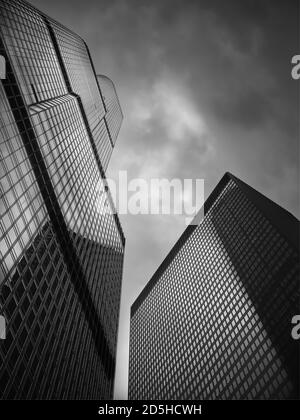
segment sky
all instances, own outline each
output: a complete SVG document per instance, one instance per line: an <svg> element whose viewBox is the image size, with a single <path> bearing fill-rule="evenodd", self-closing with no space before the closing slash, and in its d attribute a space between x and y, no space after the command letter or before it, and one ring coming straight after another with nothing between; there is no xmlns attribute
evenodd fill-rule
<svg viewBox="0 0 300 420"><path fill-rule="evenodd" d="M197 178L204 179L206 198L225 172L229 171L285 208L299 218L299 83L291 78L291 57L300 53L298 21L299 17L298 1L198 0L31 0L32 4L73 30L84 38L89 47L97 73L108 75L115 83L124 115L124 120L107 173L108 177L117 178L119 170L128 170L128 178ZM127 399L129 311L131 305L186 227L184 217L161 215L121 215L120 219L126 236L126 241L115 387L115 398Z"/></svg>

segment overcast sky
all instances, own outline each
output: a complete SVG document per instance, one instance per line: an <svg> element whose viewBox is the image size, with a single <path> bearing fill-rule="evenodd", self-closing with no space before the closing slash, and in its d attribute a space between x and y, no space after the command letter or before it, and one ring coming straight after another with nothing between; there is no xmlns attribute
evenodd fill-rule
<svg viewBox="0 0 300 420"><path fill-rule="evenodd" d="M82 36L89 46L97 72L109 76L115 83L125 118L108 171L108 176L116 178L119 170L127 170L130 177L201 178L205 179L205 195L208 195L226 171L231 172L299 217L299 185L298 104L299 82L291 79L291 57L299 52L298 12L298 0L280 1L166 0L35 0L30 2ZM129 307L171 248L185 227L184 217L167 216L120 216L127 240L126 245L115 391L115 398L127 398L127 390Z"/></svg>

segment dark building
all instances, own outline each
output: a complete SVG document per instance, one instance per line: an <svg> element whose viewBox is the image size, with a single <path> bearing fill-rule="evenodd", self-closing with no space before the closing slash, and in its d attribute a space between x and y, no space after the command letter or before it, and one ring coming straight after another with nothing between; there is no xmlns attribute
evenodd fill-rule
<svg viewBox="0 0 300 420"><path fill-rule="evenodd" d="M204 204L204 220L188 227L131 307L129 379L129 399L287 399L299 397L299 343L291 338L292 317L299 312L299 222L295 217L232 175L227 172Z"/></svg>
<svg viewBox="0 0 300 420"><path fill-rule="evenodd" d="M0 314L6 318L6 340L0 340L0 398L92 399L111 398L113 393L118 323L125 239L105 181L105 173L122 121L122 113L114 90L101 88L86 44L79 36L40 12L26 2L13 0L0 0L0 53L6 60L6 78L0 83L0 122L1 186L0 209Z"/></svg>

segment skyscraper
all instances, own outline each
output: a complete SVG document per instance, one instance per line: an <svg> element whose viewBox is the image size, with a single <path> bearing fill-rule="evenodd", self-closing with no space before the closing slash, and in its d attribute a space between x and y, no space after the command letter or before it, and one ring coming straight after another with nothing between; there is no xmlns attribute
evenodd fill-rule
<svg viewBox="0 0 300 420"><path fill-rule="evenodd" d="M101 88L86 44L79 36L43 14L27 3L20 0L0 0L0 53L5 59L7 73L0 86L0 123L1 181L0 312L6 319L6 340L0 340L0 398L58 398L111 398L113 391L123 258L125 239L105 181L105 173L122 121L122 114L115 90Z"/></svg>
<svg viewBox="0 0 300 420"><path fill-rule="evenodd" d="M299 343L291 338L291 318L299 312L299 222L295 217L232 175L227 172L204 204L204 218L198 225L191 223L131 307L129 379L129 399L285 399L299 397Z"/></svg>

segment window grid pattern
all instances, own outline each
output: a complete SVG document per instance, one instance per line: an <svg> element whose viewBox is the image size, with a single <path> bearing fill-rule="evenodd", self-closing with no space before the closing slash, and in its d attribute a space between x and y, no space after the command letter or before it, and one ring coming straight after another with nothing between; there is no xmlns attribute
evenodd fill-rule
<svg viewBox="0 0 300 420"><path fill-rule="evenodd" d="M0 311L7 319L7 339L0 346L0 398L80 398L107 399L112 397L124 245L124 237L117 217L113 212L100 172L86 128L86 117L99 144L105 161L109 160L106 142L111 146L104 120L104 106L85 44L70 32L65 49L70 47L70 54L83 54L68 65L69 76L74 86L80 83L80 72L85 85L77 86L81 96L70 91L49 23L57 28L61 26L47 18L25 2L4 0L0 2L1 44L12 66L4 85L0 85L1 130L0 151L2 161L0 174L1 190L0 204L1 220ZM70 266L70 255L77 256L76 262L80 275ZM39 145L41 151L28 147L28 138ZM70 253L61 245L70 242L74 244ZM101 324L96 332L94 326L99 320ZM91 296L93 305L86 306ZM70 232L66 236L65 222ZM66 41L67 29L63 28ZM80 70L78 66L87 66ZM84 96L87 90L90 96ZM19 110L13 115L13 109ZM101 332L103 326L104 340Z"/></svg>
<svg viewBox="0 0 300 420"><path fill-rule="evenodd" d="M112 390L111 379L107 377L95 348L80 302L75 292L54 232L52 228L27 156L16 126L13 116L1 84L0 88L1 136L0 150L2 162L1 169L1 262L0 313L4 315L7 322L7 338L0 344L0 398L77 398L89 398L110 397ZM93 266L92 259L89 264Z"/></svg>
<svg viewBox="0 0 300 420"><path fill-rule="evenodd" d="M71 94L62 98L31 107L31 112L40 148L58 201L74 242L78 257L85 272L87 283L93 296L94 302L106 331L111 353L115 354L121 283L123 246L121 237L116 225L108 197L83 123L77 101ZM116 266L111 265L110 260L117 262ZM93 260L89 254L93 250Z"/></svg>
<svg viewBox="0 0 300 420"><path fill-rule="evenodd" d="M105 172L107 168L109 163L112 152L111 142L110 139L106 123L105 122L105 118L103 118L95 128L93 133L93 137L95 142L95 145L100 157L102 166L104 170Z"/></svg>
<svg viewBox="0 0 300 420"><path fill-rule="evenodd" d="M0 178L1 193L0 204L0 285L15 267L23 251L32 238L47 220L47 213L25 150L4 92L2 85L0 85L0 155L1 159Z"/></svg>
<svg viewBox="0 0 300 420"><path fill-rule="evenodd" d="M287 306L286 299L290 300L296 314L298 303L293 302L294 296L299 296L299 258L286 241L240 190L234 181L230 180L210 208L204 219L178 251L131 317L129 376L129 399L269 399L273 398L286 399L294 395L293 384L278 352L291 357L290 345L284 334L290 330L290 319L282 308ZM269 322L276 312L277 324L271 340L262 320ZM269 295L270 287L275 287L272 281L284 266L288 268L281 279L276 282L277 293ZM266 296L264 310L253 304ZM281 341L281 347L273 344Z"/></svg>
<svg viewBox="0 0 300 420"><path fill-rule="evenodd" d="M107 112L106 111L105 119L111 139L113 144L115 144L117 138L119 133L123 118L121 107L119 101L114 84L108 77L101 75L97 76L100 87L106 108Z"/></svg>
<svg viewBox="0 0 300 420"><path fill-rule="evenodd" d="M4 41L17 77L27 104L31 104L62 95L67 93L67 89L63 79L62 73L49 35L49 32L41 16L32 8L28 5L22 2L14 0L2 0L0 10L0 33Z"/></svg>
<svg viewBox="0 0 300 420"><path fill-rule="evenodd" d="M112 145L110 141L108 132L104 122L105 110L103 102L88 52L87 48L84 42L78 35L74 34L50 19L50 23L54 31L70 83L72 92L80 96L97 149L104 171L107 167L109 159L112 153Z"/></svg>
<svg viewBox="0 0 300 420"><path fill-rule="evenodd" d="M0 295L1 311L8 321L7 328L7 338L1 343L0 352L1 368L0 372L1 398L45 399L49 398L54 399L76 398L80 392L81 398L96 399L102 396L110 397L111 385L105 374L104 370L94 346L90 331L82 311L80 302L75 292L55 235L50 223L46 223L22 257L15 272L8 282L2 286Z"/></svg>

